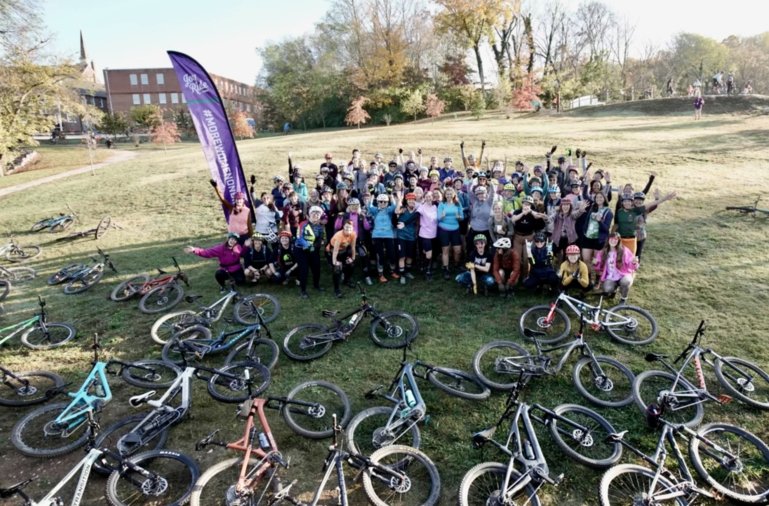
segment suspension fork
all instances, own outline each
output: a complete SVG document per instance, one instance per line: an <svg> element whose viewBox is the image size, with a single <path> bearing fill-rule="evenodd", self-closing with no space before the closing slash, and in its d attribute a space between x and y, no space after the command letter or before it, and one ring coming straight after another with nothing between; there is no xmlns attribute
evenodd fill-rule
<svg viewBox="0 0 769 506"><path fill-rule="evenodd" d="M557 301L555 302L551 302L550 304L550 308L546 318L546 321L549 325L553 320L555 315L555 311L557 307Z"/></svg>
<svg viewBox="0 0 769 506"><path fill-rule="evenodd" d="M693 360L696 376L699 386L702 390L706 390L706 386L705 379L703 371L701 358L699 352L694 356Z"/></svg>

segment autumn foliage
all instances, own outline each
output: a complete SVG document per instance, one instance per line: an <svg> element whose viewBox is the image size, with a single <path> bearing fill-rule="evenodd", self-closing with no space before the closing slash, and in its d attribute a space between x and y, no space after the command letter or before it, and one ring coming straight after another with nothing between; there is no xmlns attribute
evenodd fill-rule
<svg viewBox="0 0 769 506"><path fill-rule="evenodd" d="M347 109L347 113L345 117L345 123L349 125L357 125L360 129L360 125L365 123L371 119L367 111L363 108L368 100L366 97L360 96L353 100L349 108Z"/></svg>
<svg viewBox="0 0 769 506"><path fill-rule="evenodd" d="M512 104L515 109L526 111L530 111L538 108L541 101L539 94L543 91L535 82L532 76L530 75L525 77L521 87L514 90L512 96Z"/></svg>
<svg viewBox="0 0 769 506"><path fill-rule="evenodd" d="M432 94L428 94L426 101L426 107L425 111L426 115L434 119L436 117L440 116L444 111L446 106L445 102L440 99L434 94L430 93Z"/></svg>
<svg viewBox="0 0 769 506"><path fill-rule="evenodd" d="M163 122L151 130L151 141L156 144L162 144L165 150L167 145L175 143L180 141L180 135L178 132L177 126L171 122Z"/></svg>
<svg viewBox="0 0 769 506"><path fill-rule="evenodd" d="M254 137L254 130L248 122L245 112L241 111L235 111L232 115L231 123L233 134L237 139L250 138Z"/></svg>

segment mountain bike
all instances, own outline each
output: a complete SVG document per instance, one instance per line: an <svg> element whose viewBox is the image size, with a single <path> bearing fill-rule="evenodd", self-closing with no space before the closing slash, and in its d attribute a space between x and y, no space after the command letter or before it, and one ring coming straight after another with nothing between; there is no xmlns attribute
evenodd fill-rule
<svg viewBox="0 0 769 506"><path fill-rule="evenodd" d="M48 278L47 283L50 285L60 284L66 282L63 290L65 294L74 294L84 292L100 281L104 274L105 267L109 267L113 272L118 273L108 254L97 247L101 260L91 257L94 264L89 266L85 264L71 264L64 267Z"/></svg>
<svg viewBox="0 0 769 506"><path fill-rule="evenodd" d="M40 247L36 245L20 246L14 239L10 239L8 243L4 244L0 244L0 257L12 262L22 262L38 256L43 251Z"/></svg>
<svg viewBox="0 0 769 506"><path fill-rule="evenodd" d="M379 312L368 300L367 296L359 282L358 284L361 300L360 306L339 318L338 311L322 310L322 316L333 320L331 325L311 323L298 325L288 332L283 341L283 351L293 360L306 361L316 359L329 352L334 342L345 341L357 328L365 316L371 316L370 337L377 346L388 348L402 348L408 346L418 335L418 323L412 315L402 311Z"/></svg>
<svg viewBox="0 0 769 506"><path fill-rule="evenodd" d="M70 214L60 213L56 216L42 219L33 224L31 228L31 232L38 232L47 229L51 232L59 232L63 231L75 222L77 215L67 203L67 205Z"/></svg>
<svg viewBox="0 0 769 506"><path fill-rule="evenodd" d="M143 388L152 388L156 386L169 386L180 372L177 367L157 360L142 360L134 362L126 362L113 359L103 363L97 359L100 347L97 335L92 346L94 353L93 367L78 391L67 394L73 398L71 402L50 404L31 411L19 419L11 431L10 439L13 444L22 454L33 457L55 457L69 453L86 444L88 439L87 422L88 416L112 400L112 394L106 374L120 375L129 384ZM109 370L114 366L119 366L118 370Z"/></svg>
<svg viewBox="0 0 769 506"><path fill-rule="evenodd" d="M763 209L757 207L760 200L761 200L761 196L759 196L752 205L730 206L725 207L726 210L734 210L739 212L742 214L749 214L755 218L757 215L757 213L762 213L769 216L769 209Z"/></svg>
<svg viewBox="0 0 769 506"><path fill-rule="evenodd" d="M628 504L656 505L669 503L684 506L695 503L698 495L713 499L721 499L725 496L746 503L765 503L769 497L769 447L755 435L743 429L727 423L713 423L705 425L695 431L682 424L675 424L660 417L666 413L664 409L647 412L647 420L652 426L662 425L662 430L654 453L649 456L623 439L627 431L610 435L609 440L620 444L641 458L649 467L632 464L619 464L606 471L601 480L599 489L601 506L612 506ZM715 490L698 486L685 460L676 438L681 438L688 443L689 456L697 475ZM666 446L670 448L675 465L672 469L666 465L671 455Z"/></svg>
<svg viewBox="0 0 769 506"><path fill-rule="evenodd" d="M520 379L508 397L505 410L494 426L473 434L472 441L474 447L479 448L490 442L510 459L507 463L487 462L476 465L463 476L459 488L458 505L465 506L473 504L500 505L524 504L539 506L538 489L546 483L557 486L564 476L553 476L539 443L533 422L548 427L551 436L561 451L570 458L593 469L606 469L621 458L622 448L619 443L607 440L609 434L614 434L614 429L610 423L596 412L578 405L562 404L551 410L539 404L529 404L519 400L519 396L527 381L526 376L521 372ZM495 440L494 435L498 427L505 421L511 422L507 437L503 440Z"/></svg>
<svg viewBox="0 0 769 506"><path fill-rule="evenodd" d="M309 504L288 495L295 481L286 487L276 490L269 503L274 504L283 501L299 506L316 506L321 499L329 499L324 495L325 487L334 472L337 478L338 504L344 506L349 504L346 481L344 476L345 462L358 470L356 478L362 477L364 490L370 502L378 506L389 506L403 504L410 504L430 506L438 503L441 491L440 476L437 468L427 455L416 449L401 445L392 445L378 450L369 456L348 453L341 448L342 427L334 423L334 440L323 463L324 476L317 488Z"/></svg>
<svg viewBox="0 0 769 506"><path fill-rule="evenodd" d="M191 505L225 504L259 504L268 491L277 491L281 489L279 469L288 467L278 448L265 414L265 408L280 410L287 424L295 431L304 436L319 439L333 435L335 422L333 415L342 412L341 426L350 418L350 402L342 390L332 384L321 381L311 381L297 386L285 397L253 398L239 407L238 416L246 419L242 437L235 442L213 441L214 436L220 431L215 430L197 443L196 450L203 450L209 445L219 446L244 454L215 464L202 474L196 485L191 498Z"/></svg>
<svg viewBox="0 0 769 506"><path fill-rule="evenodd" d="M24 266L19 266L7 267L0 266L0 280L6 280L13 283L27 281L35 278L37 274L33 268Z"/></svg>
<svg viewBox="0 0 769 506"><path fill-rule="evenodd" d="M11 289L11 285L10 281L4 279L0 279L0 301L3 301L8 295Z"/></svg>
<svg viewBox="0 0 769 506"><path fill-rule="evenodd" d="M416 378L426 379L445 393L468 400L482 400L488 398L491 391L471 374L460 370L433 366L417 359L410 362L406 360L406 352L408 348L404 348L403 358L399 369L388 388L382 393L384 386L380 385L364 394L367 399L381 397L393 404L392 407L382 406L365 409L352 418L348 427L348 447L352 453L368 455L380 448L398 443L418 449L422 438L417 424L428 419L427 406L417 385Z"/></svg>
<svg viewBox="0 0 769 506"><path fill-rule="evenodd" d="M2 328L0 328L0 346L20 333L21 343L31 349L40 350L53 348L64 345L76 336L76 331L74 327L67 323L56 323L48 321L48 315L45 309L46 304L45 300L38 296L38 303L40 307L39 313L28 319L13 325ZM2 334L13 329L11 333L4 335Z"/></svg>
<svg viewBox="0 0 769 506"><path fill-rule="evenodd" d="M187 310L174 312L162 316L155 321L150 332L151 338L158 344L165 345L172 335L187 327L199 325L209 328L219 321L231 301L235 300L233 311L234 320L243 325L249 325L260 323L257 314L261 316L261 323L268 323L276 319L280 311L280 304L277 298L269 294L263 293L258 293L243 297L235 288L234 283L230 283L229 291L213 303L207 306L201 306L198 311ZM188 296L184 299L191 303L202 296Z"/></svg>
<svg viewBox="0 0 769 506"><path fill-rule="evenodd" d="M701 346L700 341L705 331L704 319L698 327L692 340L673 362L669 363L664 355L650 353L645 356L647 361L661 363L668 371L644 371L637 376L633 384L633 397L638 407L644 412L650 404L664 405L669 420L674 423L682 423L693 428L700 423L704 415L704 402L713 401L723 404L730 402L733 396L739 400L753 407L765 410L769 410L769 374L750 361L736 357L725 357L710 349ZM703 372L703 363L712 368L719 384L731 394L715 396L709 392ZM689 381L685 375L690 366L694 368L695 381ZM673 366L682 361L680 368Z"/></svg>
<svg viewBox="0 0 769 506"><path fill-rule="evenodd" d="M97 462L103 461L109 472L106 488L106 497L110 504L117 506L143 504L162 504L168 506L180 506L187 503L194 484L200 474L197 464L184 454L167 450L155 450L146 452L127 459L107 449L99 448L95 445L95 438L100 428L93 415L90 411L86 416L89 451L41 501L34 501L23 489L34 479L27 479L8 488L0 488L0 498L8 498L18 495L25 501L25 506L57 506L65 504L59 493L79 472L80 475L70 505L79 506L86 489L92 469ZM116 462L112 466L109 461Z"/></svg>
<svg viewBox="0 0 769 506"><path fill-rule="evenodd" d="M45 402L59 393L64 386L64 380L57 374L45 371L14 372L0 365L0 405L16 407L32 405Z"/></svg>
<svg viewBox="0 0 769 506"><path fill-rule="evenodd" d="M139 309L146 314L151 314L161 312L172 308L182 301L184 293L183 283L189 287L188 277L181 269L175 257L171 258L177 270L176 274L170 275L158 268L159 276L151 279L148 274L141 274L120 283L110 292L110 299L114 301L123 301L140 294Z"/></svg>
<svg viewBox="0 0 769 506"><path fill-rule="evenodd" d="M603 310L603 296L596 307L562 292L550 305L540 305L532 307L523 313L519 321L519 330L522 336L526 328L544 333L539 339L543 344L555 344L568 336L571 329L571 323L566 313L560 306L565 306L580 318L584 317L586 322L595 331L605 330L612 338L624 344L633 345L643 345L652 342L658 336L658 324L649 312L639 307L622 304Z"/></svg>
<svg viewBox="0 0 769 506"><path fill-rule="evenodd" d="M92 236L96 240L102 237L107 232L110 227L119 228L116 224L112 223L111 217L109 215L102 217L96 227L90 229L86 229L71 233L69 235L57 238L56 241L67 241Z"/></svg>
<svg viewBox="0 0 769 506"><path fill-rule="evenodd" d="M617 408L633 403L632 387L635 376L629 368L613 358L595 355L583 336L585 320L583 315L580 319L580 329L572 341L549 348L542 348L539 337L543 332L524 329L525 336L533 340L537 352L533 356L525 348L511 341L496 341L485 344L473 356L473 369L476 375L485 385L497 390L508 390L516 388L518 375L523 372L528 376L545 376L558 375L573 352L578 351L580 356L573 369L572 382L580 393L586 398L599 406ZM548 354L558 350L564 350L557 364L553 365L553 358Z"/></svg>

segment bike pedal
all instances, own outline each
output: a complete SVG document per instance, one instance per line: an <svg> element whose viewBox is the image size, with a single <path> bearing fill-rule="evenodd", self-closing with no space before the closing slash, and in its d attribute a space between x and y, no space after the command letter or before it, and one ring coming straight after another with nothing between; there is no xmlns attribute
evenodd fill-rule
<svg viewBox="0 0 769 506"><path fill-rule="evenodd" d="M723 405L731 403L733 399L732 397L726 394L722 394L718 396L718 402Z"/></svg>

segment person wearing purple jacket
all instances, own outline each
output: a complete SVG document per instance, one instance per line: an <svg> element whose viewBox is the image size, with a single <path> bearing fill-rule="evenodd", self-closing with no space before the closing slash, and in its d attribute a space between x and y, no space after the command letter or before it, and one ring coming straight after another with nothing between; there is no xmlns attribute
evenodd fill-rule
<svg viewBox="0 0 769 506"><path fill-rule="evenodd" d="M225 290L225 282L231 276L237 284L241 284L245 283L245 275L240 260L246 249L238 243L239 234L233 233L229 233L224 243L208 248L201 248L190 246L185 247L184 251L198 256L204 258L216 258L219 262L219 268L215 273L215 278L220 287L221 292Z"/></svg>

